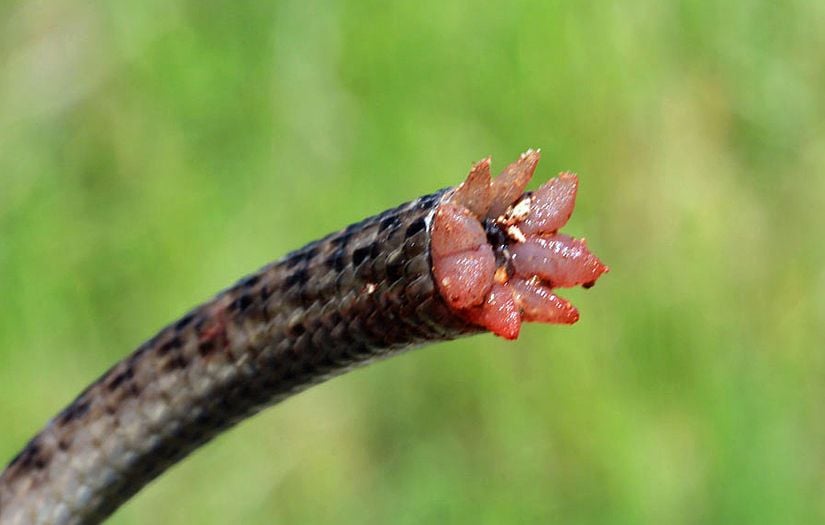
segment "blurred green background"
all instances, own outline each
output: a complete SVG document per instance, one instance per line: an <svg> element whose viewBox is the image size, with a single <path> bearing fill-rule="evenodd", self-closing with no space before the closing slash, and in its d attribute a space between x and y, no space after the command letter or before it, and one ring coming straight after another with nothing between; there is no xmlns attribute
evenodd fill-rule
<svg viewBox="0 0 825 525"><path fill-rule="evenodd" d="M491 153L499 169L529 146L543 149L537 180L569 169L581 173L580 201L567 232L583 236L612 269L593 290L567 293L584 315L574 327L527 326L512 345L488 335L429 347L328 382L242 424L163 476L114 515L115 524L166 523L821 523L825 518L825 243L825 3L812 1L485 2L469 5L429 0L415 2L313 1L188 2L179 0L101 3L68 0L6 1L0 4L0 452L3 464L85 385L166 323L249 271L327 232L463 178L471 162Z"/></svg>

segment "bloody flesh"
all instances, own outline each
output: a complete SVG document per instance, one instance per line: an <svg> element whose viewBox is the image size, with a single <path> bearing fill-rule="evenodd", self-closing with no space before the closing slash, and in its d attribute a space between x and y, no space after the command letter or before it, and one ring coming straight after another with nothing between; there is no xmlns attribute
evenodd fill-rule
<svg viewBox="0 0 825 525"><path fill-rule="evenodd" d="M558 233L573 213L578 183L577 175L564 172L531 193L523 194L540 158L539 152L531 150L523 154L494 180L490 175L490 158L485 158L474 165L466 181L436 210L432 233L433 270L440 292L450 306L467 320L508 339L517 338L522 321L572 325L579 319L579 313L570 302L556 295L555 289L581 285L589 288L608 269L589 249L583 240Z"/></svg>

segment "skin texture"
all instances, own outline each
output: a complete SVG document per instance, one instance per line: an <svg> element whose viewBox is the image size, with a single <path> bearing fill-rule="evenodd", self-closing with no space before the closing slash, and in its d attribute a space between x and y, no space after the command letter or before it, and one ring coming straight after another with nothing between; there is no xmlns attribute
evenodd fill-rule
<svg viewBox="0 0 825 525"><path fill-rule="evenodd" d="M99 523L160 473L224 430L256 412L306 388L355 367L425 343L451 339L489 329L507 338L516 337L521 321L573 322L570 304L556 297L546 282L524 272L503 280L501 247L492 243L481 220L493 205L510 210L512 187L491 183L489 158L476 164L464 185L423 197L364 220L310 244L253 273L168 326L93 383L22 449L0 476L0 525ZM527 152L506 175L522 194L525 170L534 170L538 155ZM542 255L555 256L540 247L528 261L545 272ZM593 282L603 270L596 267L588 276ZM546 242L541 232L530 239ZM572 258L573 273L580 265Z"/></svg>

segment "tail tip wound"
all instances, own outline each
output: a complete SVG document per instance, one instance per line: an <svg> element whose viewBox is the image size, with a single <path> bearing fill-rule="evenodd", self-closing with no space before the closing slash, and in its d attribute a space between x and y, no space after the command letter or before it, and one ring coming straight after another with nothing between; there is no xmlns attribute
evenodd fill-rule
<svg viewBox="0 0 825 525"><path fill-rule="evenodd" d="M590 251L583 239L577 239L558 233L573 213L579 178L573 173L565 172L547 182L534 192L523 193L540 159L540 151L530 149L494 179L490 177L490 156L473 165L466 180L440 204L435 216L432 233L433 272L442 295L449 306L467 321L485 328L506 339L517 339L522 321L556 324L572 324L579 320L579 312L571 303L555 294L555 289L577 286L591 287L608 268Z"/></svg>

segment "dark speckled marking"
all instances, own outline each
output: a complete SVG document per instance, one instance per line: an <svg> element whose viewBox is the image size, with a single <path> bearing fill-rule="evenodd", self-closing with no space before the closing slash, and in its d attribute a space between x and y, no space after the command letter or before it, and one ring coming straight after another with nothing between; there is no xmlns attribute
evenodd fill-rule
<svg viewBox="0 0 825 525"><path fill-rule="evenodd" d="M50 457L40 446L35 439L28 443L21 453L12 460L10 467L15 465L15 475L21 475L30 469L43 470L48 464Z"/></svg>
<svg viewBox="0 0 825 525"><path fill-rule="evenodd" d="M352 260L354 266L360 265L369 255L371 251L371 246L364 246L366 247L361 247L353 251Z"/></svg>
<svg viewBox="0 0 825 525"><path fill-rule="evenodd" d="M87 413L90 407L90 401L85 401L83 402L75 403L66 408L61 414L57 420L57 425L64 426L72 421L80 418Z"/></svg>
<svg viewBox="0 0 825 525"><path fill-rule="evenodd" d="M180 348L181 344L181 340L177 337L173 337L172 339L164 343L157 348L156 352L158 356L163 356L168 354L172 350Z"/></svg>
<svg viewBox="0 0 825 525"><path fill-rule="evenodd" d="M286 266L289 270L293 268L300 264L304 260L301 254L290 254L287 258L286 262Z"/></svg>
<svg viewBox="0 0 825 525"><path fill-rule="evenodd" d="M163 366L163 370L167 372L185 368L187 364L187 360L181 355L179 354L170 358Z"/></svg>
<svg viewBox="0 0 825 525"><path fill-rule="evenodd" d="M157 337L151 346L142 347L137 351L133 353L125 359L125 364L130 367L133 366L140 361L147 352L151 349L155 351L157 350L157 344L156 346Z"/></svg>
<svg viewBox="0 0 825 525"><path fill-rule="evenodd" d="M441 196L441 192L437 192L420 198L416 208L423 210L428 209L434 205L437 200Z"/></svg>
<svg viewBox="0 0 825 525"><path fill-rule="evenodd" d="M36 454L40 446L36 442L36 438L27 443L27 444L17 455L13 457L8 466L10 467L21 464L26 456L32 454Z"/></svg>
<svg viewBox="0 0 825 525"><path fill-rule="evenodd" d="M179 320L174 326L175 329L179 331L186 327L190 322L194 319L195 315L194 313L189 313Z"/></svg>
<svg viewBox="0 0 825 525"><path fill-rule="evenodd" d="M402 260L386 264L386 270L387 278L392 282L398 280L403 274L404 261Z"/></svg>
<svg viewBox="0 0 825 525"><path fill-rule="evenodd" d="M195 332L200 333L202 332L207 320L203 317L198 317L194 324L194 328Z"/></svg>
<svg viewBox="0 0 825 525"><path fill-rule="evenodd" d="M260 279L260 275L251 275L238 282L239 286L244 287L251 287L258 283Z"/></svg>
<svg viewBox="0 0 825 525"><path fill-rule="evenodd" d="M380 221L379 228L379 232L383 232L387 229L397 227L401 223L401 219L396 215L391 215L386 217Z"/></svg>
<svg viewBox="0 0 825 525"><path fill-rule="evenodd" d="M381 243L379 241L375 241L370 247L370 256L374 259L380 256L382 249Z"/></svg>
<svg viewBox="0 0 825 525"><path fill-rule="evenodd" d="M287 258L286 264L287 268L291 269L303 263L306 263L312 259L317 254L318 250L317 246L311 245L301 250L289 255Z"/></svg>
<svg viewBox="0 0 825 525"><path fill-rule="evenodd" d="M335 238L331 239L330 244L341 247L345 247L350 241L352 237L352 233L344 233L339 236Z"/></svg>
<svg viewBox="0 0 825 525"><path fill-rule="evenodd" d="M297 285L302 286L308 282L309 275L306 269L299 269L294 272L287 277L285 281L286 285L290 287Z"/></svg>
<svg viewBox="0 0 825 525"><path fill-rule="evenodd" d="M410 224L407 229L405 233L407 238L411 237L421 231L425 229L426 225L424 218L419 218Z"/></svg>
<svg viewBox="0 0 825 525"><path fill-rule="evenodd" d="M339 249L334 252L326 261L327 265L337 271L341 271L345 266L346 264L344 260L345 254L343 250Z"/></svg>
<svg viewBox="0 0 825 525"><path fill-rule="evenodd" d="M109 383L107 384L107 388L109 391L113 391L123 384L126 381L133 379L134 371L130 365L127 369L119 373L111 379Z"/></svg>
<svg viewBox="0 0 825 525"><path fill-rule="evenodd" d="M128 388L128 394L134 397L138 397L141 393L141 389L136 383L132 382L130 382Z"/></svg>
<svg viewBox="0 0 825 525"><path fill-rule="evenodd" d="M245 294L237 298L232 304L232 308L238 312L242 312L246 310L253 302L252 298L249 295Z"/></svg>
<svg viewBox="0 0 825 525"><path fill-rule="evenodd" d="M151 348L151 346L150 342L155 341L154 340L154 338L149 342L145 343L138 348L130 357L136 360L138 359L144 354Z"/></svg>
<svg viewBox="0 0 825 525"><path fill-rule="evenodd" d="M205 357L209 355L217 349L217 345L216 345L214 340L207 340L200 343L198 349L199 354L203 357Z"/></svg>

